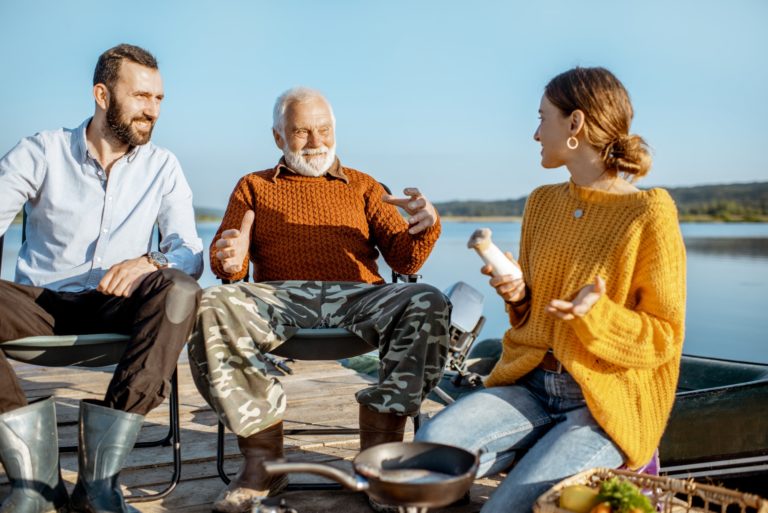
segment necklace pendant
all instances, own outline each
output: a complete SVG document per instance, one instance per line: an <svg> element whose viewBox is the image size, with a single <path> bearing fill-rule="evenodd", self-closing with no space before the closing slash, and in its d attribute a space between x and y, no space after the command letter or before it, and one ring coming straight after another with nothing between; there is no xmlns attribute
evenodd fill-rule
<svg viewBox="0 0 768 513"><path fill-rule="evenodd" d="M573 217L576 219L580 219L584 214L584 211L580 208L576 208L573 213Z"/></svg>

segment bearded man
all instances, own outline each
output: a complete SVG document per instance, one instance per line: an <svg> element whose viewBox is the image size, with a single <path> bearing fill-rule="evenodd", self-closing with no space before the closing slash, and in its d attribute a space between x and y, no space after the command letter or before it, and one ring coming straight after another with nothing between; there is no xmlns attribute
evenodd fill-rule
<svg viewBox="0 0 768 513"><path fill-rule="evenodd" d="M22 206L26 215L26 237L19 254L14 282L0 281L0 343L28 336L115 332L131 335L103 399L80 403L79 474L70 505L74 511L127 511L116 476L135 440L145 414L163 401L170 391L170 382L181 350L193 326L200 295L196 279L202 273L202 242L196 234L191 191L174 154L149 142L164 94L162 81L154 56L139 47L121 44L100 55L94 75L95 114L76 128L42 132L24 139L0 160L0 235L4 233ZM59 472L54 402L52 398L29 404L11 365L0 350L0 455L14 490L3 504L3 511L43 512L63 509L67 504L67 493ZM162 235L159 251L151 251L154 224Z"/></svg>
<svg viewBox="0 0 768 513"><path fill-rule="evenodd" d="M215 501L214 511L231 512L249 511L253 498L277 493L286 485L286 477L269 478L261 462L282 456L285 397L279 381L268 376L262 354L282 344L301 328L330 327L346 329L368 342L380 355L379 383L357 393L362 448L390 441L402 440L406 418L418 412L424 398L439 380L447 354L450 306L446 297L430 285L411 283L385 284L376 267L379 251L392 269L405 274L415 273L427 259L441 231L438 215L431 203L416 189L405 189L406 198L392 198L372 176L342 165L335 155L335 120L329 103L318 91L295 87L277 98L273 119L273 137L283 156L274 168L245 175L237 184L210 249L211 269L222 279L234 281L245 277L249 260L253 265L253 283L239 283L211 288L204 292L197 323L189 344L190 365L199 390L229 429L236 433L244 461L239 474ZM394 205L403 207L410 215L407 222Z"/></svg>

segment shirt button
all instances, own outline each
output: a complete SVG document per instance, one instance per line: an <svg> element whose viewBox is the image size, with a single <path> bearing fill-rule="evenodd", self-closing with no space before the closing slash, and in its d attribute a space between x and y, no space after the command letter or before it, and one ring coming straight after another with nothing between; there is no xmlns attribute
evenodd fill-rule
<svg viewBox="0 0 768 513"><path fill-rule="evenodd" d="M107 233L108 231L109 230L105 228L101 231L104 233Z"/></svg>
<svg viewBox="0 0 768 513"><path fill-rule="evenodd" d="M108 196L108 200L111 201L112 201L112 196Z"/></svg>
<svg viewBox="0 0 768 513"><path fill-rule="evenodd" d="M101 262L101 258L98 258L97 256L96 261L97 262Z"/></svg>

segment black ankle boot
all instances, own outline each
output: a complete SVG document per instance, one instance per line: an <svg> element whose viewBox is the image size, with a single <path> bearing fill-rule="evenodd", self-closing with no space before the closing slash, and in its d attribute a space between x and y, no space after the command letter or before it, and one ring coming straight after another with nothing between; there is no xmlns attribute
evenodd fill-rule
<svg viewBox="0 0 768 513"><path fill-rule="evenodd" d="M89 401L82 401L80 405L78 462L78 479L70 501L71 511L93 513L138 511L126 505L118 480L119 472L133 447L144 419L142 415L125 412L105 407Z"/></svg>
<svg viewBox="0 0 768 513"><path fill-rule="evenodd" d="M27 513L43 513L66 510L68 497L60 472L55 406L53 398L51 397L0 415L0 457L11 485L11 494L3 500L0 512Z"/></svg>

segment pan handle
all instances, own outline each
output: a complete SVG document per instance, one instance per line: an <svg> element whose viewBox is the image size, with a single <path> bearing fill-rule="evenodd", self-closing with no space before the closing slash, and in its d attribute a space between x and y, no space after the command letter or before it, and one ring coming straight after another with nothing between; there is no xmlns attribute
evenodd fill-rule
<svg viewBox="0 0 768 513"><path fill-rule="evenodd" d="M369 483L366 479L359 475L351 475L343 471L329 465L296 462L290 463L283 460L264 461L264 466L268 474L301 473L308 473L320 475L336 481L348 489L355 491L366 491L369 487Z"/></svg>

